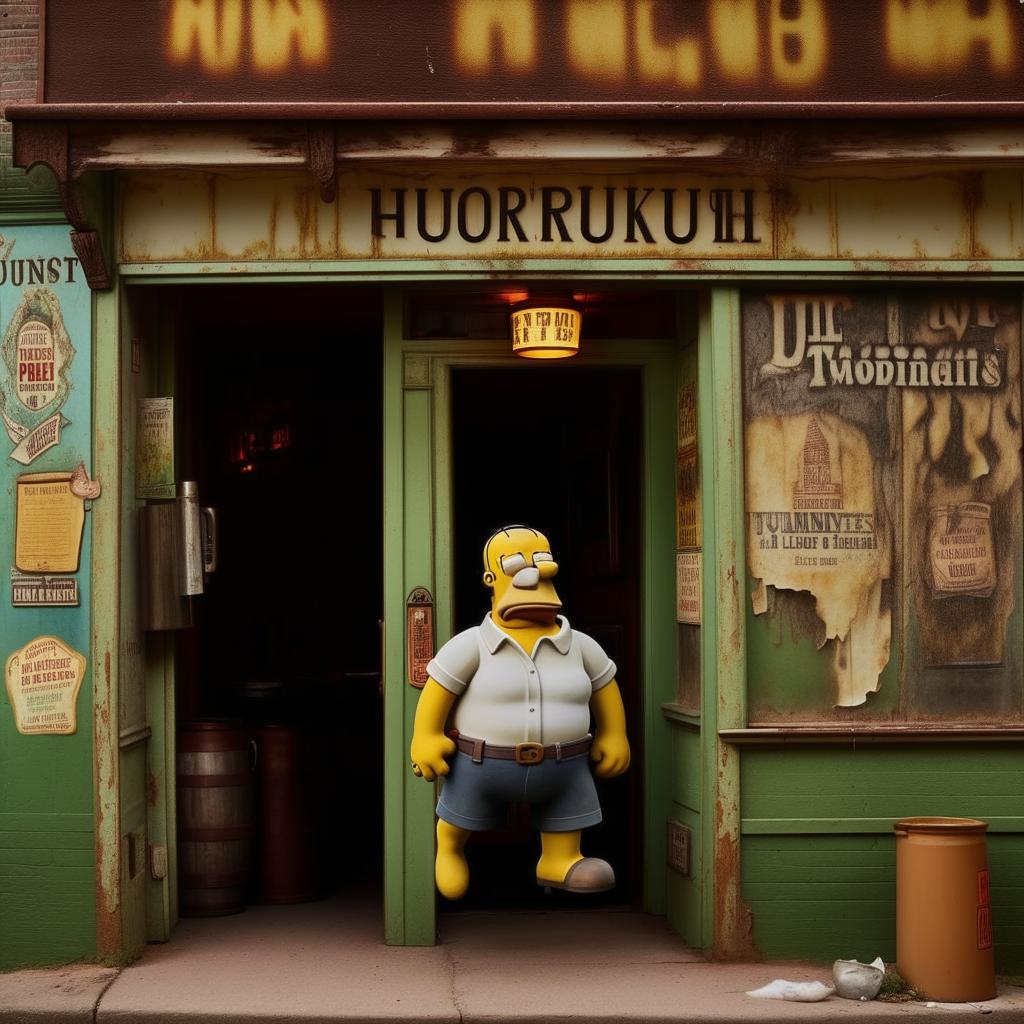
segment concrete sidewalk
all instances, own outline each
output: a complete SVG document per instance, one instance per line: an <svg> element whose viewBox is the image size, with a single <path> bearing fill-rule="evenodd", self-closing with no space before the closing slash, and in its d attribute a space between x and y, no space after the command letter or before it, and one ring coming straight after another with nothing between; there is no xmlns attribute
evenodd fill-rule
<svg viewBox="0 0 1024 1024"><path fill-rule="evenodd" d="M756 1000L743 994L779 976L792 980L829 980L829 968L802 964L710 965L680 942L660 919L625 911L560 911L553 913L467 913L442 917L441 944L432 948L388 948L381 943L379 903L358 906L331 901L292 907L255 907L236 917L181 921L170 943L150 946L139 963L123 970L84 966L0 975L0 1022L102 1022L219 1024L239 1021L352 1022L434 1021L467 1024L471 1022L632 1021L656 1022L857 1020L858 1024L896 1019L956 1022L978 1019L977 1007L930 1008L923 1004L856 1003L834 997L823 1003L803 1004ZM1024 989L1009 988L987 1006L999 1020L1024 1022Z"/></svg>

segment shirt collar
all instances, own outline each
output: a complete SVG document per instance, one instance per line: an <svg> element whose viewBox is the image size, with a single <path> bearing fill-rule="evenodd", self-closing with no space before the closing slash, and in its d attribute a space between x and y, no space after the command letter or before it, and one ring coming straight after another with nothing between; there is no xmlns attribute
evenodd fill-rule
<svg viewBox="0 0 1024 1024"><path fill-rule="evenodd" d="M491 654L495 654L502 644L512 639L493 622L490 612L485 617L479 628L485 644ZM539 649L541 643L546 641L551 643L562 656L568 654L572 643L571 631L568 621L564 616L558 615L557 619L560 628L556 634L541 637L535 649Z"/></svg>

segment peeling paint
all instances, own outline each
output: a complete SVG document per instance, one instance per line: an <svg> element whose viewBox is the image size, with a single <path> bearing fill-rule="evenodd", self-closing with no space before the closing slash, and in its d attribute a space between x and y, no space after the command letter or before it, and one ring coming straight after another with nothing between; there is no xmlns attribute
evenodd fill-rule
<svg viewBox="0 0 1024 1024"><path fill-rule="evenodd" d="M726 817L737 817L735 808L731 808L732 813L728 815L720 797L716 802L715 813L716 838L715 842L714 929L713 959L722 961L763 959L754 939L754 915L741 896L740 840L738 835L725 827Z"/></svg>
<svg viewBox="0 0 1024 1024"><path fill-rule="evenodd" d="M119 803L117 764L118 745L111 719L111 701L114 690L111 651L106 649L103 654L102 690L97 688L94 727L96 802L96 838L97 952L102 956L119 953L121 939L120 894Z"/></svg>

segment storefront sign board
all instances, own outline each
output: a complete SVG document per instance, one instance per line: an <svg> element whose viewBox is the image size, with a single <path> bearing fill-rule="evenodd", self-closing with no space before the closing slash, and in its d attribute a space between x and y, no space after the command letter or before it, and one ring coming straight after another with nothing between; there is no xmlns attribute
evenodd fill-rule
<svg viewBox="0 0 1024 1024"><path fill-rule="evenodd" d="M393 0L386 5L344 4L321 0L167 0L156 3L108 0L101 15L78 0L46 0L44 100L51 103L218 102L405 104L403 117L435 117L461 102L514 108L530 105L581 104L594 109L649 106L664 117L667 105L708 105L708 112L776 105L925 103L1024 99L1022 15L1015 0L942 0L864 0L843 5L820 0L694 0L688 3L642 0ZM80 74L82 53L89 53L89 75Z"/></svg>

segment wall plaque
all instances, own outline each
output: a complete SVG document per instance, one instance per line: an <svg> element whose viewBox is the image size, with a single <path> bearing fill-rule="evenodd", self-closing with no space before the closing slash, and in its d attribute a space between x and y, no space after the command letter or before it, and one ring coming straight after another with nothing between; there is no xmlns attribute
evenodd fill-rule
<svg viewBox="0 0 1024 1024"><path fill-rule="evenodd" d="M41 636L9 656L5 668L6 686L18 732L24 735L68 735L76 732L76 700L86 669L86 658L53 636Z"/></svg>
<svg viewBox="0 0 1024 1024"><path fill-rule="evenodd" d="M72 576L25 574L12 569L11 576L11 602L13 607L75 607L79 605L79 592L77 579Z"/></svg>
<svg viewBox="0 0 1024 1024"><path fill-rule="evenodd" d="M929 546L933 593L936 598L956 596L990 597L995 589L997 578L991 524L991 507L981 502L968 502L963 504L941 506L931 509L929 525Z"/></svg>
<svg viewBox="0 0 1024 1024"><path fill-rule="evenodd" d="M676 820L669 820L668 825L668 838L667 851L669 867L683 876L688 876L690 872L690 854L692 834L691 829Z"/></svg>
<svg viewBox="0 0 1024 1024"><path fill-rule="evenodd" d="M408 683L416 688L423 688L428 680L427 667L434 654L434 630L433 599L429 589L418 587L409 593L407 600L407 621L406 626Z"/></svg>
<svg viewBox="0 0 1024 1024"><path fill-rule="evenodd" d="M677 552L676 577L677 609L677 622L685 624L701 625L702 571L702 552Z"/></svg>

